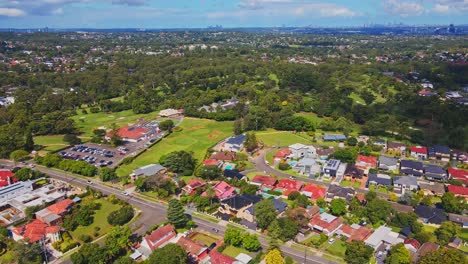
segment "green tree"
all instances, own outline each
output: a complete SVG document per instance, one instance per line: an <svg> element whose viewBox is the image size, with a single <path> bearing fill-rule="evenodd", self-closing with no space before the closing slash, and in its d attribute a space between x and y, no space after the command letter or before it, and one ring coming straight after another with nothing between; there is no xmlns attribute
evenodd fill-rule
<svg viewBox="0 0 468 264"><path fill-rule="evenodd" d="M445 246L449 243L452 238L457 236L460 232L460 227L456 224L452 222L448 221L442 223L440 227L436 229L434 233L437 238L437 241L440 245Z"/></svg>
<svg viewBox="0 0 468 264"><path fill-rule="evenodd" d="M10 159L15 161L16 162L24 160L28 158L29 154L27 151L23 150L16 150L10 153Z"/></svg>
<svg viewBox="0 0 468 264"><path fill-rule="evenodd" d="M25 150L30 151L34 150L34 142L32 133L30 129L28 129L25 133L25 141L24 148Z"/></svg>
<svg viewBox="0 0 468 264"><path fill-rule="evenodd" d="M423 197L421 201L421 204L428 206L433 206L432 196L431 195L427 195Z"/></svg>
<svg viewBox="0 0 468 264"><path fill-rule="evenodd" d="M284 217L282 218L276 219L272 222L268 228L269 234L272 238L277 239L279 239L283 241L287 241L293 238L297 233L299 229L298 224L292 219L288 217Z"/></svg>
<svg viewBox="0 0 468 264"><path fill-rule="evenodd" d="M118 178L118 177L115 172L115 170L107 167L103 167L98 170L98 175L101 180L105 182L108 181L110 181Z"/></svg>
<svg viewBox="0 0 468 264"><path fill-rule="evenodd" d="M366 201L370 202L371 201L377 198L377 193L374 191L369 191L369 192L365 194L365 197Z"/></svg>
<svg viewBox="0 0 468 264"><path fill-rule="evenodd" d="M434 251L428 252L426 255L422 256L418 263L419 264L438 264L442 263L447 264L454 264L467 263L467 259L466 255L462 252L456 249L447 248L441 248L441 249Z"/></svg>
<svg viewBox="0 0 468 264"><path fill-rule="evenodd" d="M412 262L411 256L409 250L405 247L403 243L399 243L397 244L392 246L385 260L385 264L411 264Z"/></svg>
<svg viewBox="0 0 468 264"><path fill-rule="evenodd" d="M81 139L79 138L74 134L65 134L63 138L63 141L71 145L74 145L81 144Z"/></svg>
<svg viewBox="0 0 468 264"><path fill-rule="evenodd" d="M18 264L38 264L42 263L42 250L39 244L39 243L30 244L24 243L15 243L14 247L14 251L13 255L17 256Z"/></svg>
<svg viewBox="0 0 468 264"><path fill-rule="evenodd" d="M277 215L277 214L273 201L270 199L264 199L255 205L255 209L254 212L255 216L255 220L259 228L263 230L267 229L270 224L276 219Z"/></svg>
<svg viewBox="0 0 468 264"><path fill-rule="evenodd" d="M246 234L242 240L242 245L246 250L251 251L257 251L259 250L261 246L260 241L259 241L257 236L254 234L248 235L250 234Z"/></svg>
<svg viewBox="0 0 468 264"><path fill-rule="evenodd" d="M388 201L380 199L377 198L367 203L365 207L366 209L366 214L369 219L371 223L375 224L379 221L389 221L394 211L394 210L391 206L391 205Z"/></svg>
<svg viewBox="0 0 468 264"><path fill-rule="evenodd" d="M119 255L123 252L129 247L130 243L130 239L129 239L132 232L128 226L117 226L112 228L110 232L107 234L104 246L107 251L108 255L114 258Z"/></svg>
<svg viewBox="0 0 468 264"><path fill-rule="evenodd" d="M284 259L279 249L275 249L271 250L266 254L265 259L266 264L284 264Z"/></svg>
<svg viewBox="0 0 468 264"><path fill-rule="evenodd" d="M329 209L330 207L330 211L333 215L338 216L344 215L346 212L346 201L340 198L336 198L331 201L330 204Z"/></svg>
<svg viewBox="0 0 468 264"><path fill-rule="evenodd" d="M374 251L375 250L371 247L365 244L364 242L360 241L353 240L352 242L348 243L345 253L345 259L346 263L351 264L358 264L369 263L371 257Z"/></svg>
<svg viewBox="0 0 468 264"><path fill-rule="evenodd" d="M150 255L148 259L148 263L151 264L186 264L188 260L187 254L185 250L181 247L179 245L170 243L163 247L155 250Z"/></svg>
<svg viewBox="0 0 468 264"><path fill-rule="evenodd" d="M181 228L186 226L188 220L189 220L187 216L185 215L185 211L182 205L179 201L175 199L171 199L168 204L167 213L167 220L177 228Z"/></svg>
<svg viewBox="0 0 468 264"><path fill-rule="evenodd" d="M234 133L235 135L239 135L242 134L243 130L242 123L243 125L243 123L242 119L236 119L233 125L234 127Z"/></svg>
<svg viewBox="0 0 468 264"><path fill-rule="evenodd" d="M129 222L134 216L134 210L132 206L124 206L119 209L110 213L107 218L108 223L114 226L124 225L125 224Z"/></svg>
<svg viewBox="0 0 468 264"><path fill-rule="evenodd" d="M255 133L251 132L252 133L246 133L246 137L245 139L244 146L246 149L246 150L250 152L254 150L258 147L258 143L257 138Z"/></svg>
<svg viewBox="0 0 468 264"><path fill-rule="evenodd" d="M227 228L225 232L224 238L224 242L229 245L238 246L243 242L243 238L244 234L239 229L233 228Z"/></svg>
<svg viewBox="0 0 468 264"><path fill-rule="evenodd" d="M202 178L205 179L213 180L221 176L222 174L222 169L217 166L201 166L197 171L197 176Z"/></svg>
<svg viewBox="0 0 468 264"><path fill-rule="evenodd" d="M111 146L115 147L121 145L123 142L122 138L116 133L113 133L110 139Z"/></svg>
<svg viewBox="0 0 468 264"><path fill-rule="evenodd" d="M333 158L341 161L341 162L353 164L355 163L357 157L357 153L348 149L337 149L332 155Z"/></svg>
<svg viewBox="0 0 468 264"><path fill-rule="evenodd" d="M461 213L463 210L468 209L468 205L463 197L455 197L454 193L449 192L445 192L441 198L441 203L446 212L451 213Z"/></svg>
<svg viewBox="0 0 468 264"><path fill-rule="evenodd" d="M107 255L107 251L102 249L98 244L89 243L85 243L79 250L71 255L71 260L73 264L88 264L90 263L105 264L108 257Z"/></svg>
<svg viewBox="0 0 468 264"><path fill-rule="evenodd" d="M197 162L193 156L193 152L181 151L176 151L168 154L164 156L162 156L159 162L173 172L178 173L182 173L185 175L190 175L192 174Z"/></svg>
<svg viewBox="0 0 468 264"><path fill-rule="evenodd" d="M356 146L358 142L356 138L354 137L348 137L347 140L347 142L346 140L348 146Z"/></svg>
<svg viewBox="0 0 468 264"><path fill-rule="evenodd" d="M170 119L168 119L163 121L162 121L159 126L160 129L164 131L171 131L174 127L174 121Z"/></svg>
<svg viewBox="0 0 468 264"><path fill-rule="evenodd" d="M319 206L321 208L326 208L327 204L326 202L323 198L319 198L316 200L317 206Z"/></svg>
<svg viewBox="0 0 468 264"><path fill-rule="evenodd" d="M113 262L113 264L133 264L136 262L133 259L127 256L123 257L122 257Z"/></svg>

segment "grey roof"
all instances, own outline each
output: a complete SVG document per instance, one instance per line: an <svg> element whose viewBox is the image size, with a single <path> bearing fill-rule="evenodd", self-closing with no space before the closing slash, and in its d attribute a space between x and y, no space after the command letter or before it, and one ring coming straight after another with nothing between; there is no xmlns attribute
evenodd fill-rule
<svg viewBox="0 0 468 264"><path fill-rule="evenodd" d="M341 141L346 139L346 136L342 134L336 134L334 135L330 134L326 134L323 136L323 140L328 141Z"/></svg>
<svg viewBox="0 0 468 264"><path fill-rule="evenodd" d="M445 188L444 184L435 182L418 182L419 186L421 190L428 190L435 193L445 193Z"/></svg>
<svg viewBox="0 0 468 264"><path fill-rule="evenodd" d="M398 235L397 233L393 232L391 228L385 226L381 226L375 230L375 232L370 235L365 241L365 243L375 248L377 248L382 242L382 241L393 245L403 241Z"/></svg>
<svg viewBox="0 0 468 264"><path fill-rule="evenodd" d="M222 203L228 205L232 208L236 209L240 209L250 205L256 204L262 200L262 198L258 196L246 194L241 194L243 195L239 195L223 200Z"/></svg>
<svg viewBox="0 0 468 264"><path fill-rule="evenodd" d="M389 166L396 166L398 162L398 159L382 155L382 156L379 157L379 167L381 167L383 165L387 166L387 170Z"/></svg>
<svg viewBox="0 0 468 264"><path fill-rule="evenodd" d="M299 167L306 166L312 166L316 164L317 163L314 159L310 158L304 158L300 160L299 160L297 164L295 165Z"/></svg>
<svg viewBox="0 0 468 264"><path fill-rule="evenodd" d="M417 186L417 178L412 176L397 176L393 178L393 180L394 184L408 186Z"/></svg>
<svg viewBox="0 0 468 264"><path fill-rule="evenodd" d="M443 222L447 221L447 217L444 210L423 205L420 205L415 208L415 212L418 216L419 217L427 220L427 223L437 224L441 224Z"/></svg>
<svg viewBox="0 0 468 264"><path fill-rule="evenodd" d="M464 225L468 225L468 216L466 216L455 214L449 213L448 215L448 219L453 222L458 223L460 223Z"/></svg>
<svg viewBox="0 0 468 264"><path fill-rule="evenodd" d="M389 186L392 185L392 180L390 176L389 175L381 174L369 174L368 179L368 183L374 183L376 184Z"/></svg>
<svg viewBox="0 0 468 264"><path fill-rule="evenodd" d="M421 162L410 160L402 160L400 164L400 167L403 168L408 168L416 170L423 170L423 163Z"/></svg>
<svg viewBox="0 0 468 264"><path fill-rule="evenodd" d="M285 211L287 207L287 203L284 202L278 199L273 199L273 201L276 211L280 213Z"/></svg>
<svg viewBox="0 0 468 264"><path fill-rule="evenodd" d="M337 197L346 199L347 201L351 200L351 198L355 196L355 190L352 188L347 187L343 187L333 184L328 188L327 193L327 198L333 198Z"/></svg>
<svg viewBox="0 0 468 264"><path fill-rule="evenodd" d="M165 169L164 167L159 164L150 164L145 166L144 166L134 170L133 172L135 175L139 175L150 176L154 175Z"/></svg>
<svg viewBox="0 0 468 264"><path fill-rule="evenodd" d="M337 170L341 162L339 160L333 159L329 159L331 160L328 160L324 166L324 169Z"/></svg>

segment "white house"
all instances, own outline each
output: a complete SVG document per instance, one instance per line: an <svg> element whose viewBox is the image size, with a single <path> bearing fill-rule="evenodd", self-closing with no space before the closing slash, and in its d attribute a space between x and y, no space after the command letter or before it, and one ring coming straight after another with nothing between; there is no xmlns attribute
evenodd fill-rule
<svg viewBox="0 0 468 264"><path fill-rule="evenodd" d="M292 152L291 157L294 159L302 158L305 157L310 158L314 158L317 156L317 152L315 147L302 144L298 143L291 145L288 147L291 152Z"/></svg>

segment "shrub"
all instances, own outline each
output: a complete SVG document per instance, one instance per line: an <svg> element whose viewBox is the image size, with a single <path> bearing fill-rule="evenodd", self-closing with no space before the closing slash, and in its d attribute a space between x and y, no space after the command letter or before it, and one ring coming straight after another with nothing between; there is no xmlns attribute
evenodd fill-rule
<svg viewBox="0 0 468 264"><path fill-rule="evenodd" d="M285 170L289 170L291 167L288 163L282 162L281 162L278 167L279 169L285 171Z"/></svg>
<svg viewBox="0 0 468 264"><path fill-rule="evenodd" d="M90 110L91 113L96 113L100 112L100 108L98 107L91 107Z"/></svg>
<svg viewBox="0 0 468 264"><path fill-rule="evenodd" d="M120 209L110 213L107 218L108 223L114 226L121 225L123 225L127 223L132 219L134 215L134 211L132 207L130 206L125 206L121 208Z"/></svg>
<svg viewBox="0 0 468 264"><path fill-rule="evenodd" d="M79 238L82 242L86 243L91 242L92 238L91 236L84 234L79 237Z"/></svg>

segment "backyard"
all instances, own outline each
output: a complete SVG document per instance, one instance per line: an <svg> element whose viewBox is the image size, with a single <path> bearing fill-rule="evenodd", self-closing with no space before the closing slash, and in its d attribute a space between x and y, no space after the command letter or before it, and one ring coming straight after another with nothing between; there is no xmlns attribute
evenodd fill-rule
<svg viewBox="0 0 468 264"><path fill-rule="evenodd" d="M279 131L272 129L267 129L266 131L262 131L256 132L257 139L262 142L267 146L288 146L297 143L307 144L311 144L311 139L310 141L309 136L304 133L295 133L288 131Z"/></svg>
<svg viewBox="0 0 468 264"><path fill-rule="evenodd" d="M179 151L183 150L188 151L193 151L196 159L200 162L204 159L207 149L211 147L218 142L232 135L232 122L217 122L212 120L189 118L185 118L180 127L182 131L174 132L160 142L150 148L131 163L118 168L117 173L120 176L129 175L132 171L132 170L142 166L154 163L158 163L160 158L164 155L174 151Z"/></svg>
<svg viewBox="0 0 468 264"><path fill-rule="evenodd" d="M192 234L190 237L193 241L202 243L207 247L208 247L213 243L217 242L220 238L217 238L211 235L209 235L202 233L197 232L197 233Z"/></svg>
<svg viewBox="0 0 468 264"><path fill-rule="evenodd" d="M238 256L241 253L249 254L250 253L246 250L242 248L231 246L233 245L230 245L226 247L222 253L229 256L234 258Z"/></svg>
<svg viewBox="0 0 468 264"><path fill-rule="evenodd" d="M337 256L343 258L345 257L346 245L346 243L340 240L336 240L335 242L326 249L326 251L335 256Z"/></svg>

